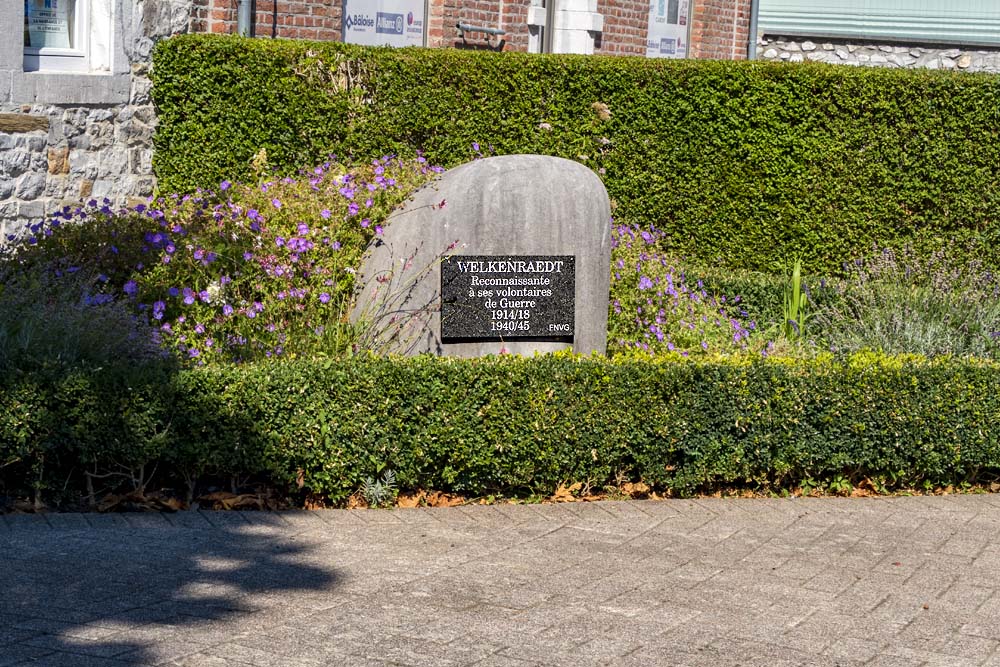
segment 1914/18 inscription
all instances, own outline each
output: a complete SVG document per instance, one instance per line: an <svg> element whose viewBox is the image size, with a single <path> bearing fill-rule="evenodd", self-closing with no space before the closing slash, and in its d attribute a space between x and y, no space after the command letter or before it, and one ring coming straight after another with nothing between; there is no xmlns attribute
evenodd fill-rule
<svg viewBox="0 0 1000 667"><path fill-rule="evenodd" d="M575 292L575 258L571 256L466 256L446 257L441 266L441 337L443 342L467 340L500 340L510 338L529 338L543 340L572 341L574 330Z"/></svg>

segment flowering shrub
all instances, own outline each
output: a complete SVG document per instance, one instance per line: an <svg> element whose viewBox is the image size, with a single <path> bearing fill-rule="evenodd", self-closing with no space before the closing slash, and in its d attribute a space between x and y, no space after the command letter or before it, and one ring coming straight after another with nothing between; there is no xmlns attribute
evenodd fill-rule
<svg viewBox="0 0 1000 667"><path fill-rule="evenodd" d="M915 353L929 356L948 355L968 355L996 358L1000 352L1000 279L975 260L960 260L955 257L970 256L974 253L951 246L922 258L911 250L877 249L871 256L846 264L844 268L847 278L839 283L840 299L820 313L817 319L823 341L836 351L852 352L863 349L874 349L894 354Z"/></svg>
<svg viewBox="0 0 1000 667"><path fill-rule="evenodd" d="M421 157L411 160L385 157L366 165L350 166L331 161L298 175L253 186L222 182L217 192L200 191L192 196L167 195L125 211L115 211L92 200L85 208L65 209L46 224L35 225L12 261L22 266L45 261L67 269L86 264L102 272L105 298L127 301L155 326L164 345L195 363L246 360L288 354L315 353L340 354L350 350L356 335L347 317L354 288L354 272L369 241L380 235L387 216L414 190L440 171Z"/></svg>
<svg viewBox="0 0 1000 667"><path fill-rule="evenodd" d="M685 270L659 249L658 242L664 234L655 228L641 230L635 226L618 224L613 226L612 241L611 309L608 338L609 353L637 349L656 354L676 352L681 355L745 351L757 326L742 306L740 297L717 296L709 291L701 280L690 280Z"/></svg>

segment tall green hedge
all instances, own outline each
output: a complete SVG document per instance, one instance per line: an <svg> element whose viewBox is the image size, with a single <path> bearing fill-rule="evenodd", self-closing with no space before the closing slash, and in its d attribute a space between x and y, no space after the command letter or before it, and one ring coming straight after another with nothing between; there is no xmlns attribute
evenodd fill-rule
<svg viewBox="0 0 1000 667"><path fill-rule="evenodd" d="M597 488L620 479L641 480L681 494L725 484L788 488L806 480L875 480L888 486L955 483L1000 474L1000 366L985 362L907 359L860 355L845 359L657 361L556 356L532 358L498 357L469 360L422 357L398 360L290 361L130 375L98 369L21 373L0 377L0 489L23 491L41 482L44 495L81 487L82 470L101 475L140 467L158 470L161 482L263 474L286 491L319 492L341 501L385 466L395 471L402 486L481 494L552 493L561 483L588 482Z"/></svg>
<svg viewBox="0 0 1000 667"><path fill-rule="evenodd" d="M975 255L1000 266L1000 78L993 75L746 62L680 61L411 49L368 49L339 44L182 35L159 43L154 54L154 97L159 116L154 163L161 189L177 191L213 186L224 179L249 179L251 158L264 147L270 164L284 174L323 160L330 154L360 158L420 149L433 161L449 167L473 158L473 141L485 152L552 154L581 160L602 171L619 219L666 229L666 243L680 254L756 270L784 269L791 256L802 256L810 271L837 271L845 259L868 252L873 244L932 248L950 239L980 243Z"/></svg>

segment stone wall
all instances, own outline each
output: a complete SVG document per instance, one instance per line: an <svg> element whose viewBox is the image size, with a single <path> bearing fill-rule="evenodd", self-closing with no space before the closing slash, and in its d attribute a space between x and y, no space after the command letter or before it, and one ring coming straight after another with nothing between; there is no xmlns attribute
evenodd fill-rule
<svg viewBox="0 0 1000 667"><path fill-rule="evenodd" d="M794 38L768 35L761 35L757 44L757 56L763 60L794 62L812 61L836 64L873 66L895 68L922 68L1000 73L1000 49L984 49L980 47L965 47L867 43L860 40L837 40L821 38L810 39L798 37Z"/></svg>
<svg viewBox="0 0 1000 667"><path fill-rule="evenodd" d="M82 198L109 199L118 207L151 195L156 184L152 172L152 138L156 120L150 94L149 63L153 45L163 37L189 30L192 0L137 0L120 3L116 35L122 41L115 71L105 74L64 74L19 71L20 63L6 63L6 71L0 67L0 81L14 81L5 88L0 86L0 243L63 206L78 204Z"/></svg>

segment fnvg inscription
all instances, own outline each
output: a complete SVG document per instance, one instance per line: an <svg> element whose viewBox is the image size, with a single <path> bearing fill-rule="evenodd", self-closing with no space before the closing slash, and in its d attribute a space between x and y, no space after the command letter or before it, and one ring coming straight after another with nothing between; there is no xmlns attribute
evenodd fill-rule
<svg viewBox="0 0 1000 667"><path fill-rule="evenodd" d="M470 340L501 340L511 338L525 338L571 342L574 334L575 288L575 256L450 256L443 261L441 267L441 338L443 342Z"/></svg>

